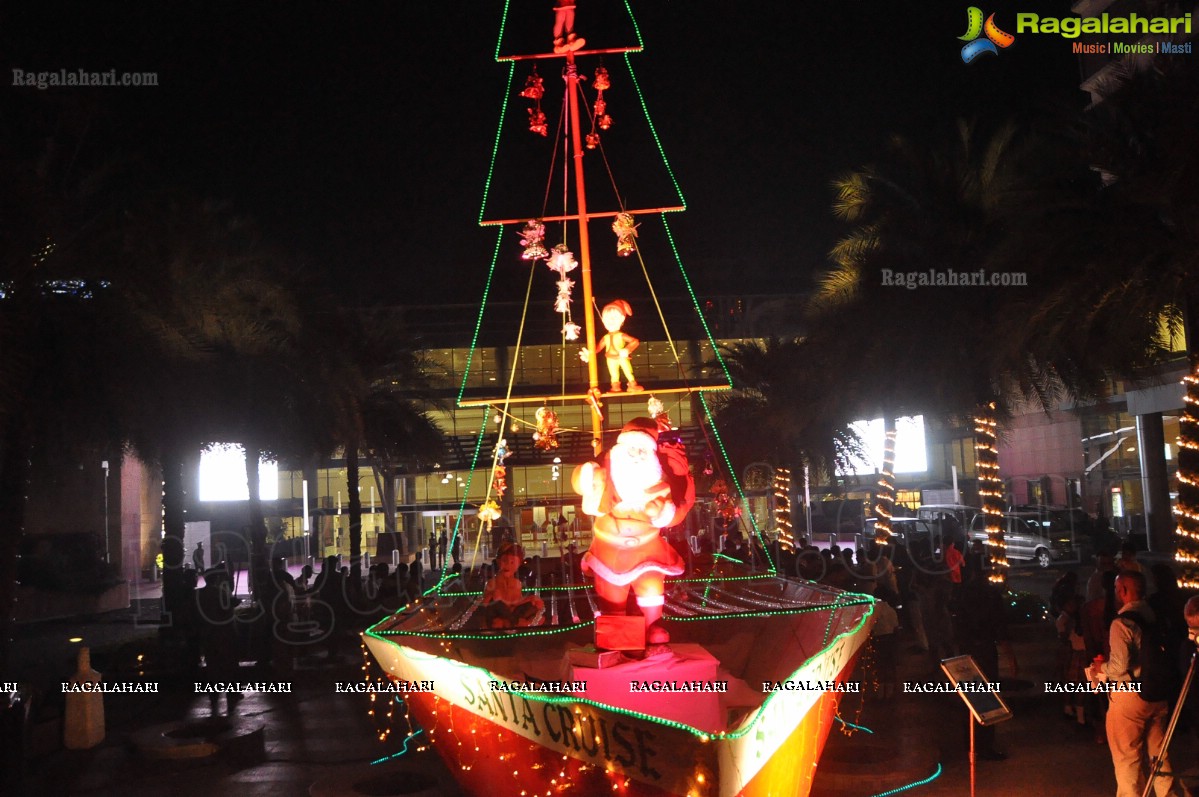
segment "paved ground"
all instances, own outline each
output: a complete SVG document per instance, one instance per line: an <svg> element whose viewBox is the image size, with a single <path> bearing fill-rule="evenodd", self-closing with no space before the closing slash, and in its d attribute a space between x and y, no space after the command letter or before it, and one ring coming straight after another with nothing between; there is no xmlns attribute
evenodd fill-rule
<svg viewBox="0 0 1199 797"><path fill-rule="evenodd" d="M370 764L402 750L400 726L383 742L377 737L384 724L368 715L368 697L334 694L334 682L360 680L363 659L352 642L334 655L323 649L298 660L295 671L277 672L245 668L241 679L293 683L291 695L258 694L247 697L232 712L244 729L262 725L263 760L148 761L133 749L138 732L170 722L200 720L212 714L207 698L191 694L191 683L178 683L173 691L165 674L161 695L107 696L108 736L103 744L90 751L62 751L59 724L43 716L31 739L34 755L28 764L28 795L208 795L212 794L257 795L348 794L350 785L359 784L359 793L391 794L397 784L406 784L411 794L459 795L442 764L431 751L413 751L386 763ZM872 797L921 781L940 770L936 779L901 792L919 797L969 794L965 714L954 696L901 695L889 704L844 702L842 718L869 731L843 726L832 733L813 791L814 797ZM999 744L1010 756L1003 762L980 762L976 771L978 795L1111 795L1115 788L1107 748L1062 720L1059 700L1041 694L1040 683L1052 677L1056 640L1047 623L1018 627L1015 633L1021 680L1009 683L1005 670L1003 694L1016 716L999 728ZM150 660L136 658L154 649L153 600L142 600L139 612L119 613L83 622L50 622L24 628L17 642L23 676L51 690L73 670L74 636L84 636L107 680L133 676ZM927 680L935 675L934 664L904 641L901 680ZM1172 750L1179 770L1198 771L1199 747L1190 733L1181 734ZM1014 575L1012 586L1045 594L1060 571L1022 571ZM217 713L227 713L223 700Z"/></svg>
<svg viewBox="0 0 1199 797"><path fill-rule="evenodd" d="M971 795L965 711L956 695L933 696L910 694L888 702L843 703L842 717L872 731L833 730L818 772L812 797L873 797L920 782L901 794L919 797ZM1043 682L1055 679L1056 636L1052 625L1040 623L1012 627L1020 678L1012 682L1007 663L1001 660L1002 696L1015 715L997 728L997 746L1008 754L1007 761L978 761L975 772L975 793L980 797L1005 797L1028 794L1043 797L1065 797L1115 794L1115 782L1108 746L1096 743L1092 732L1076 730L1073 723L1064 718L1060 697L1043 693ZM1170 749L1176 771L1191 775L1185 781L1199 795L1199 745L1195 732L1179 730ZM945 680L928 657L914 652L911 638L903 638L900 680ZM1031 591L1046 596L1062 569L1039 570L1020 569L1010 579L1012 589ZM1080 568L1080 575L1089 575L1091 568Z"/></svg>

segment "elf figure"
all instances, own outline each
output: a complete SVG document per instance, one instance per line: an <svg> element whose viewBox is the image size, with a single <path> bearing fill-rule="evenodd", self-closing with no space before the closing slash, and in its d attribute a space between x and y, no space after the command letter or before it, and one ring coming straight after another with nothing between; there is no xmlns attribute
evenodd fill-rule
<svg viewBox="0 0 1199 797"><path fill-rule="evenodd" d="M553 46L555 53L560 54L577 50L585 45L585 39L576 35L574 29L575 3L571 0L556 0Z"/></svg>
<svg viewBox="0 0 1199 797"><path fill-rule="evenodd" d="M679 442L659 444L660 424L650 418L637 418L625 424L615 444L596 462L587 462L575 469L571 485L582 497L582 511L595 517L592 545L580 564L584 573L592 574L603 614L624 615L630 589L647 624L646 640L653 645L669 642L669 633L662 623L665 577L683 574L685 567L680 555L662 538L660 530L681 523L695 501L694 481L689 472L685 450Z"/></svg>
<svg viewBox="0 0 1199 797"><path fill-rule="evenodd" d="M594 352L585 348L580 351L580 359L584 362L588 362L593 354L605 353L606 363L610 378L610 393L622 393L621 373L627 381L627 391L631 393L641 392L645 389L636 382L629 357L636 350L640 343L639 339L621 331L624 320L632 315L631 306L624 299L617 299L605 306L601 312L601 320L607 332L596 345Z"/></svg>

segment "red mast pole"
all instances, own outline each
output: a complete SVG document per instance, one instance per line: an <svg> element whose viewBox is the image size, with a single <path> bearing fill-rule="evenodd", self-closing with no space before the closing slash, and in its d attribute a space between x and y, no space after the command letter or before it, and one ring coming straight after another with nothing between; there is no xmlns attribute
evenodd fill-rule
<svg viewBox="0 0 1199 797"><path fill-rule="evenodd" d="M580 257L584 307L586 345L591 355L588 359L589 394L598 402L598 370L597 355L595 351L596 337L592 286L588 223L583 160L584 153L580 133L578 99L578 72L573 53L567 53L566 66L567 97L576 185ZM593 453L598 455L602 447L603 433L603 419L594 403L592 409Z"/></svg>

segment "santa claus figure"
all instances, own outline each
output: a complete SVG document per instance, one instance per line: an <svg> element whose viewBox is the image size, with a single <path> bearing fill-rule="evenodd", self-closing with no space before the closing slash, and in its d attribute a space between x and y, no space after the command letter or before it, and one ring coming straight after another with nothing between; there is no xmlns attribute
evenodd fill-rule
<svg viewBox="0 0 1199 797"><path fill-rule="evenodd" d="M679 554L661 537L661 530L682 522L695 500L694 482L689 472L684 447L678 442L658 444L662 430L654 419L636 418L625 425L616 442L598 462L587 462L575 469L571 484L582 497L582 511L595 517L591 547L581 562L582 571L593 576L603 614L625 615L628 595L631 589L647 625L646 642L653 644L669 642L669 634L662 623L665 577L683 574L685 566Z"/></svg>

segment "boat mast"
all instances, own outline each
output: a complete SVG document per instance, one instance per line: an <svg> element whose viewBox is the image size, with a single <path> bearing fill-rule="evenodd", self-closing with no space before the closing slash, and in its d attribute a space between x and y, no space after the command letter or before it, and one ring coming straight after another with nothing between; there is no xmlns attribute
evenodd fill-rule
<svg viewBox="0 0 1199 797"><path fill-rule="evenodd" d="M592 423L592 438L593 453L598 456L602 447L603 435L603 418L598 408L598 364L595 350L596 338L587 209L583 159L584 155L580 134L578 96L578 71L573 52L567 52L566 59L567 102L570 121L571 142L575 173L581 273L583 293L586 345L591 355L587 359L590 403Z"/></svg>

